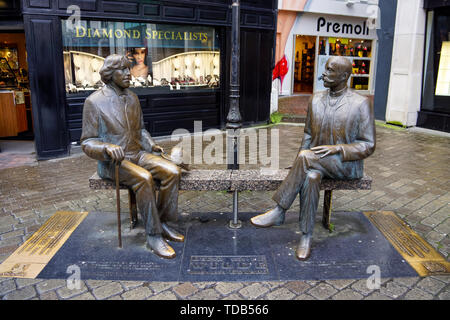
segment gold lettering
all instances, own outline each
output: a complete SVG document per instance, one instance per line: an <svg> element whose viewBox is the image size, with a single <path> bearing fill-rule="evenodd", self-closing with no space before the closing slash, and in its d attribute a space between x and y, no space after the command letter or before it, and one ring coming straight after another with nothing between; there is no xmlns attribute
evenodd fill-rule
<svg viewBox="0 0 450 320"><path fill-rule="evenodd" d="M80 26L80 27L77 27L76 30L76 37L84 37L86 34L86 29L84 27ZM83 34L81 36L79 33L80 28L83 30Z"/></svg>
<svg viewBox="0 0 450 320"><path fill-rule="evenodd" d="M104 37L111 38L112 38L112 29L109 29L107 32L107 29L103 29L103 33L102 33Z"/></svg>
<svg viewBox="0 0 450 320"><path fill-rule="evenodd" d="M123 37L123 33L122 30L118 29L119 30L115 30L114 35L115 33L115 37L119 39Z"/></svg>
<svg viewBox="0 0 450 320"><path fill-rule="evenodd" d="M76 28L76 38L85 37L94 37L102 38L100 37L110 38L114 37L118 39L123 38L129 38L138 39L142 36L140 30L133 29L131 30L117 29L117 30L102 28L104 29L96 29L86 28L81 26ZM145 29L145 39L172 40L186 40L207 42L209 37L208 38L208 33L200 32L191 32L187 31L183 32Z"/></svg>
<svg viewBox="0 0 450 320"><path fill-rule="evenodd" d="M93 36L94 37L98 36L96 37L100 38L101 37L100 33L98 29L95 29Z"/></svg>
<svg viewBox="0 0 450 320"><path fill-rule="evenodd" d="M88 30L88 38L91 38L91 28L86 29Z"/></svg>

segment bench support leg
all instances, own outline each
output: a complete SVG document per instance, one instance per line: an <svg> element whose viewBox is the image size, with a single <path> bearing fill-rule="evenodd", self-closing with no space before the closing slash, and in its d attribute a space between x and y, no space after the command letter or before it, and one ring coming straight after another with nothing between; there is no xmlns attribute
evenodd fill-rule
<svg viewBox="0 0 450 320"><path fill-rule="evenodd" d="M137 212L136 197L135 193L130 189L128 189L129 193L129 201L130 221L130 227L131 229L135 228L136 225L138 220Z"/></svg>
<svg viewBox="0 0 450 320"><path fill-rule="evenodd" d="M325 190L324 198L323 215L322 223L325 228L330 231L332 231L330 227L330 223L332 203L332 190Z"/></svg>

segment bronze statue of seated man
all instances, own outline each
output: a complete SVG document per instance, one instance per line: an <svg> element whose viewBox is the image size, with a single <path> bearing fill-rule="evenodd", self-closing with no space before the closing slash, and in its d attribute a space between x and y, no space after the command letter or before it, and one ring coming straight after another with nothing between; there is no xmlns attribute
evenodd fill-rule
<svg viewBox="0 0 450 320"><path fill-rule="evenodd" d="M302 143L298 154L288 175L272 198L277 204L275 208L252 218L250 223L259 227L268 227L284 223L285 213L290 207L298 194L300 195L300 224L301 238L296 250L296 257L301 260L307 259L310 255L315 216L318 206L321 178L344 179L355 179L363 177L363 160L372 154L375 149L375 126L372 106L368 98L356 93L347 87L348 80L352 72L352 63L347 58L337 56L330 58L327 62L322 76L325 86L328 90L314 94L310 99Z"/></svg>
<svg viewBox="0 0 450 320"><path fill-rule="evenodd" d="M138 97L129 89L131 77L130 72L130 61L124 56L113 54L106 58L100 72L101 78L105 86L90 95L84 103L81 143L82 149L89 157L98 160L98 173L101 178L115 179L115 164L120 162L119 175L120 183L129 187L135 192L138 210L145 224L147 246L155 253L164 258L174 258L176 254L173 248L165 240L184 242L184 236L169 226L167 222L175 222L178 217L178 197L181 169L175 164L161 157L163 149L155 143L151 136L144 126L143 115ZM160 182L160 190L156 198L155 181Z"/></svg>

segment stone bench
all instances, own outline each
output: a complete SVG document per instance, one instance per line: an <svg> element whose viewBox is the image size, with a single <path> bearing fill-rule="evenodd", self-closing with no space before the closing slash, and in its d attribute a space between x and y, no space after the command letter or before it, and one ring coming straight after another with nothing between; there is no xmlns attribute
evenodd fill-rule
<svg viewBox="0 0 450 320"><path fill-rule="evenodd" d="M282 169L278 170L192 170L188 172L183 171L179 190L200 191L273 191L277 189L286 177L289 171L288 169ZM321 190L325 191L322 223L326 229L330 230L331 203L333 190L370 190L372 181L371 177L365 176L363 178L351 180L339 180L323 179L321 185ZM114 181L102 179L95 173L89 180L89 185L91 189L99 190L104 189L115 189L115 185ZM130 189L125 186L121 185L120 189L128 189L129 193L129 199L131 226L134 227L137 221L137 214L136 199L134 193Z"/></svg>

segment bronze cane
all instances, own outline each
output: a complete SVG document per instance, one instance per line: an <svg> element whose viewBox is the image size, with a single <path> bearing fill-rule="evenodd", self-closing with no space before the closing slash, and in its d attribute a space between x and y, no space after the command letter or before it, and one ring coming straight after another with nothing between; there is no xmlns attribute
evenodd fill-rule
<svg viewBox="0 0 450 320"><path fill-rule="evenodd" d="M115 167L116 192L117 210L117 217L118 223L117 221L118 229L118 234L119 248L122 248L121 229L121 225L120 208L120 193L119 174L119 170L120 162L116 162Z"/></svg>

